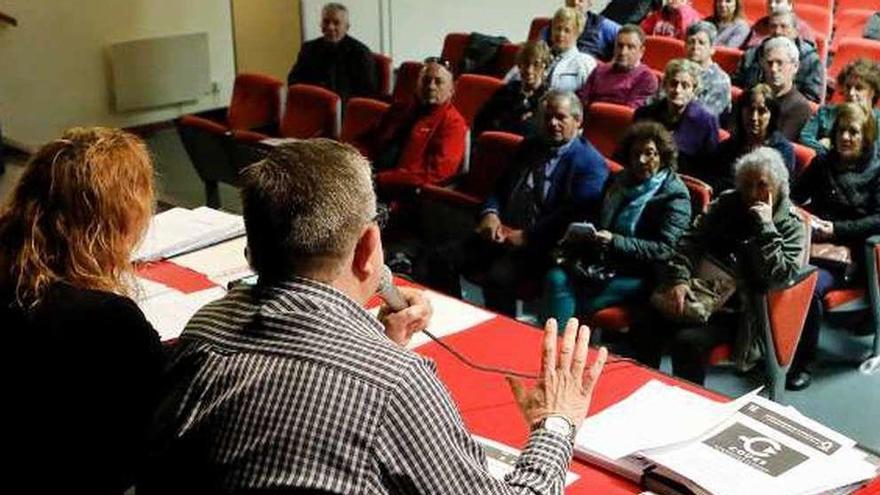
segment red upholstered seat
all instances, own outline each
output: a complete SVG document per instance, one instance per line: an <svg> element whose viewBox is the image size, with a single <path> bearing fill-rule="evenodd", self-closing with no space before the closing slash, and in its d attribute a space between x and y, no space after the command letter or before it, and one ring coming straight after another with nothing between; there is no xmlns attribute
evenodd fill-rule
<svg viewBox="0 0 880 495"><path fill-rule="evenodd" d="M753 24L767 14L767 5L765 0L743 0L743 12L749 24Z"/></svg>
<svg viewBox="0 0 880 495"><path fill-rule="evenodd" d="M606 167L611 174L617 173L623 170L623 165L609 158L605 157L605 161Z"/></svg>
<svg viewBox="0 0 880 495"><path fill-rule="evenodd" d="M618 143L632 122L634 110L627 106L603 102L595 102L588 107L584 124L584 135L596 148L602 155L609 157L613 155Z"/></svg>
<svg viewBox="0 0 880 495"><path fill-rule="evenodd" d="M552 19L548 17L535 17L530 24L529 32L527 38L528 41L532 41L540 39L541 33L545 28L549 28L552 22Z"/></svg>
<svg viewBox="0 0 880 495"><path fill-rule="evenodd" d="M320 87L304 84L297 84L289 86L285 111L280 128L280 136L303 139L319 137L337 138L340 132L341 124L341 102L340 97L331 91Z"/></svg>
<svg viewBox="0 0 880 495"><path fill-rule="evenodd" d="M712 199L713 187L698 179L688 175L680 174L680 177L688 189L690 196L692 211L692 215L695 216L706 211Z"/></svg>
<svg viewBox="0 0 880 495"><path fill-rule="evenodd" d="M453 104L463 117L470 127L477 114L482 107L491 97L504 83L499 79L489 76L473 74L463 74L455 81L455 91L453 97Z"/></svg>
<svg viewBox="0 0 880 495"><path fill-rule="evenodd" d="M866 292L864 288L849 288L829 291L825 296L823 301L825 305L826 309L832 310L836 308L841 308L847 305L860 302L865 298Z"/></svg>
<svg viewBox="0 0 880 495"><path fill-rule="evenodd" d="M800 174L809 166L816 154L815 150L807 146L797 143L792 143L794 149L796 161L796 173Z"/></svg>
<svg viewBox="0 0 880 495"><path fill-rule="evenodd" d="M380 96L387 97L391 95L393 71L393 63L391 57L378 53L373 53L373 57L377 76L378 88Z"/></svg>
<svg viewBox="0 0 880 495"><path fill-rule="evenodd" d="M460 62L464 57L470 35L467 33L450 33L445 36L441 54L441 57L449 62L453 73L456 77L459 75Z"/></svg>
<svg viewBox="0 0 880 495"><path fill-rule="evenodd" d="M685 57L686 51L684 42L678 39L664 36L648 35L645 42L645 52L643 58L643 62L651 68L656 70L663 71L667 63L672 59Z"/></svg>
<svg viewBox="0 0 880 495"><path fill-rule="evenodd" d="M836 81L837 76L846 65L858 58L865 58L876 61L880 59L880 41L858 38L846 38L841 40L831 66L828 70L828 78L832 81Z"/></svg>
<svg viewBox="0 0 880 495"><path fill-rule="evenodd" d="M880 0L836 0L837 13L847 10L856 9L864 9L872 11L876 11L880 10Z"/></svg>
<svg viewBox="0 0 880 495"><path fill-rule="evenodd" d="M627 306L612 306L598 311L592 315L589 321L589 325L596 328L619 331L630 327L632 323L632 309Z"/></svg>
<svg viewBox="0 0 880 495"><path fill-rule="evenodd" d="M817 35L823 36L825 39L830 38L832 31L832 13L830 9L825 8L803 2L794 2L794 11L798 18L809 26L813 31Z"/></svg>
<svg viewBox="0 0 880 495"><path fill-rule="evenodd" d="M797 347L815 286L819 275L815 271L809 275L805 281L791 286L769 291L766 297L767 312L776 360L779 365L786 368L790 365Z"/></svg>
<svg viewBox="0 0 880 495"><path fill-rule="evenodd" d="M736 48L725 47L721 46L715 46L715 54L713 55L713 59L726 73L730 74L734 73L742 57L744 52Z"/></svg>
<svg viewBox="0 0 880 495"><path fill-rule="evenodd" d="M281 80L263 74L243 73L236 76L231 101L227 115L227 124L230 129L253 129L277 123L280 107L281 90L284 84Z"/></svg>
<svg viewBox="0 0 880 495"><path fill-rule="evenodd" d="M732 85L731 88L731 101L733 105L736 105L739 101L743 93L743 89L740 88Z"/></svg>
<svg viewBox="0 0 880 495"><path fill-rule="evenodd" d="M860 5L855 8L847 9L843 9L839 8L834 18L835 28L834 36L832 45L830 49L832 53L836 52L841 40L847 38L862 38L865 26L872 15L874 11L866 7Z"/></svg>
<svg viewBox="0 0 880 495"><path fill-rule="evenodd" d="M708 17L712 15L714 11L714 0L692 0L691 4L693 8L699 12L703 17Z"/></svg>
<svg viewBox="0 0 880 495"><path fill-rule="evenodd" d="M382 117L391 105L381 101L368 98L350 98L346 104L340 137L341 141L351 144L355 142L357 137L361 135L376 124Z"/></svg>
<svg viewBox="0 0 880 495"><path fill-rule="evenodd" d="M834 1L832 0L799 0L798 3L820 7L830 12L833 11Z"/></svg>
<svg viewBox="0 0 880 495"><path fill-rule="evenodd" d="M414 99L419 77L424 64L420 62L408 61L402 63L397 70L396 77L392 94L392 102L408 103Z"/></svg>

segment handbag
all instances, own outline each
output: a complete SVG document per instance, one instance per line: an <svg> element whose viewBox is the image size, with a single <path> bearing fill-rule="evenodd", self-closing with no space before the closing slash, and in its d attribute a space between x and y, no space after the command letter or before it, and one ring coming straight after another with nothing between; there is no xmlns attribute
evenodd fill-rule
<svg viewBox="0 0 880 495"><path fill-rule="evenodd" d="M689 324L705 324L714 313L723 307L735 292L737 287L736 280L732 270L714 258L707 255L702 258L694 276L687 282L688 292L685 298L684 310L680 314L673 303L666 296L667 287L658 287L652 294L649 300L652 306L656 309L666 318L672 321Z"/></svg>
<svg viewBox="0 0 880 495"><path fill-rule="evenodd" d="M834 271L843 274L844 278L848 280L854 272L854 265L851 251L849 247L827 243L812 243L810 253L810 260L814 265Z"/></svg>

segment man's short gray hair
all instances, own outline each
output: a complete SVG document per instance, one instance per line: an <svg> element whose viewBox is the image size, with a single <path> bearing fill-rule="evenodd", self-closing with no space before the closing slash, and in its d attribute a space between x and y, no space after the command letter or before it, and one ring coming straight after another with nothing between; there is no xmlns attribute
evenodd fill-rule
<svg viewBox="0 0 880 495"><path fill-rule="evenodd" d="M354 247L365 226L376 214L376 198L373 188L370 163L354 147L327 139L312 139L281 144L272 150L267 158L245 168L241 173L241 192L251 265L262 279L281 280L295 275L328 274L340 269L340 263Z"/></svg>
<svg viewBox="0 0 880 495"><path fill-rule="evenodd" d="M342 12L348 16L348 10L346 6L340 3L335 2L331 2L324 5L321 10L322 16L330 12Z"/></svg>
<svg viewBox="0 0 880 495"><path fill-rule="evenodd" d="M582 120L583 116L583 107L578 97L573 92L556 89L550 89L544 96L539 107L539 112L540 122L543 122L545 110L546 107L549 102L559 100L568 100L571 115L578 120Z"/></svg>
<svg viewBox="0 0 880 495"><path fill-rule="evenodd" d="M766 146L762 146L747 154L742 156L735 162L734 167L736 189L741 191L744 186L744 176L750 172L768 172L777 193L775 197L782 198L787 198L789 195L789 172L785 165L781 154L775 149Z"/></svg>
<svg viewBox="0 0 880 495"><path fill-rule="evenodd" d="M766 58L772 50L780 49L783 50L791 62L795 63L799 63L799 51L793 40L783 36L777 36L766 41L764 45L763 52L764 57Z"/></svg>
<svg viewBox="0 0 880 495"><path fill-rule="evenodd" d="M783 5L785 4L779 6L771 12L768 18L785 19L790 29L796 29L797 25L797 18L795 12L787 5Z"/></svg>
<svg viewBox="0 0 880 495"><path fill-rule="evenodd" d="M710 45L714 45L718 32L715 25L706 21L699 21L692 24L687 28L686 34L687 38L693 36L699 33L705 33L709 40Z"/></svg>

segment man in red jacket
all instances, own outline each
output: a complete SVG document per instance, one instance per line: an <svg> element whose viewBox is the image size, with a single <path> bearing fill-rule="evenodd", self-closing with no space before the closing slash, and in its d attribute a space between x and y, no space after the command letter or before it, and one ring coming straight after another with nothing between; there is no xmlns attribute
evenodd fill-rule
<svg viewBox="0 0 880 495"><path fill-rule="evenodd" d="M427 60L419 78L415 101L408 103L395 103L373 129L359 138L359 148L367 150L377 172L376 182L380 190L386 192L403 187L408 188L426 184L441 183L456 174L464 156L466 143L467 125L464 119L452 104L452 97L454 90L453 75L444 61L432 58Z"/></svg>

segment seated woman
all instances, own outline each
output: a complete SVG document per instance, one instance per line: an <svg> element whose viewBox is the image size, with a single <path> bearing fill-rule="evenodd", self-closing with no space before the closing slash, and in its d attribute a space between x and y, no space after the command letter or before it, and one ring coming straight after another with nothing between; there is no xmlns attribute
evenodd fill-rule
<svg viewBox="0 0 880 495"><path fill-rule="evenodd" d="M713 14L705 19L717 28L718 35L714 42L715 46L720 46L739 49L749 35L751 28L745 17L742 0L715 0Z"/></svg>
<svg viewBox="0 0 880 495"><path fill-rule="evenodd" d="M7 376L6 399L14 431L4 439L6 448L15 453L11 474L45 493L121 493L131 486L154 404L162 362L162 351L158 336L131 298L131 254L150 221L153 202L153 169L145 144L138 138L122 131L102 128L74 128L38 150L28 164L10 198L0 214L0 314L7 350L6 363L16 376Z"/></svg>
<svg viewBox="0 0 880 495"><path fill-rule="evenodd" d="M699 87L702 70L697 64L685 59L673 59L667 65L664 72L663 89L663 96L651 103L636 110L633 120L655 120L672 132L678 149L678 169L683 173L691 175L703 165L705 161L716 149L718 142L718 118L705 109L695 98Z"/></svg>
<svg viewBox="0 0 880 495"><path fill-rule="evenodd" d="M622 141L622 153L626 157L624 170L610 180L604 195L595 236L576 242L566 242L568 254L580 260L580 267L601 265L605 273L614 275L610 279L594 282L579 280L577 274L560 267L552 269L547 275L545 287L545 314L562 322L575 315L589 315L601 309L645 296L653 282L645 274L650 272L653 264L669 257L679 237L688 227L692 215L688 190L675 171L677 152L671 134L659 124L652 122L640 122L629 128Z"/></svg>
<svg viewBox="0 0 880 495"><path fill-rule="evenodd" d="M720 143L715 154L706 167L699 171L696 176L712 186L714 191L719 192L732 188L734 184L734 165L740 157L760 147L765 146L772 148L779 152L792 180L795 176L796 161L793 146L780 132L777 125L780 114L780 108L771 88L765 84L759 84L743 93L735 112L735 126L731 137Z"/></svg>
<svg viewBox="0 0 880 495"><path fill-rule="evenodd" d="M696 100L702 104L709 112L719 117L729 112L731 104L731 83L729 75L712 59L715 52L714 41L717 34L716 28L711 23L700 21L693 24L687 29L686 48L686 55L689 60L697 64L701 69L700 83L696 95Z"/></svg>
<svg viewBox="0 0 880 495"><path fill-rule="evenodd" d="M880 64L865 58L860 58L846 65L837 78L837 91L840 92L845 102L860 104L866 108L872 108L874 118L880 125L880 109L875 108L880 94ZM805 124L800 133L799 142L814 149L819 154L824 154L832 148L832 128L837 116L837 105L827 104L820 107L813 117Z"/></svg>
<svg viewBox="0 0 880 495"><path fill-rule="evenodd" d="M551 49L553 58L548 69L546 85L551 89L575 92L585 84L588 77L597 65L596 59L590 55L579 51L577 47L577 41L585 26L585 16L580 10L570 7L562 7L556 11L551 23ZM515 65L505 77L505 82L521 79L520 68Z"/></svg>
<svg viewBox="0 0 880 495"><path fill-rule="evenodd" d="M533 135L537 129L533 118L538 106L540 98L545 94L546 88L544 81L546 70L552 59L549 47L542 40L526 42L517 53L516 64L520 77L509 82L497 90L478 112L473 125L474 136L478 136L485 131L503 131L526 136Z"/></svg>
<svg viewBox="0 0 880 495"><path fill-rule="evenodd" d="M700 13L690 5L689 0L667 0L663 6L650 14L641 22L641 26L646 35L664 36L677 38L683 40L685 39L687 28L692 24L699 21L701 17Z"/></svg>
<svg viewBox="0 0 880 495"><path fill-rule="evenodd" d="M665 317L652 308L643 319L636 320L631 329L638 360L658 368L666 344L671 342L673 373L701 385L704 381L709 353L716 345L727 343L733 345L733 357L740 369L747 369L760 357L755 352L758 337L747 321L739 322L739 318L752 314L749 293L789 279L799 271L804 248L804 228L788 197L789 186L788 173L778 153L770 148L762 147L740 158L735 167L736 189L722 194L680 239L674 255L659 267L658 289L653 297L659 297L665 305L677 311L677 316ZM712 314L707 324L679 323L671 320L686 315L686 302L691 299L689 281L700 274L698 268L708 255L735 274L737 294L727 303L744 302L737 312L718 311Z"/></svg>
<svg viewBox="0 0 880 495"><path fill-rule="evenodd" d="M849 271L857 277L864 274L864 242L869 237L880 234L880 158L878 152L876 119L858 103L847 103L839 106L832 131L833 147L826 154L817 156L796 183L792 196L795 201L804 204L812 215L813 241L830 243L849 247L856 265ZM819 268L819 277L796 355L788 376L787 387L794 390L805 388L810 382L809 366L815 357L823 308L822 299L829 290L846 285L846 272L824 267L816 260L812 260Z"/></svg>

